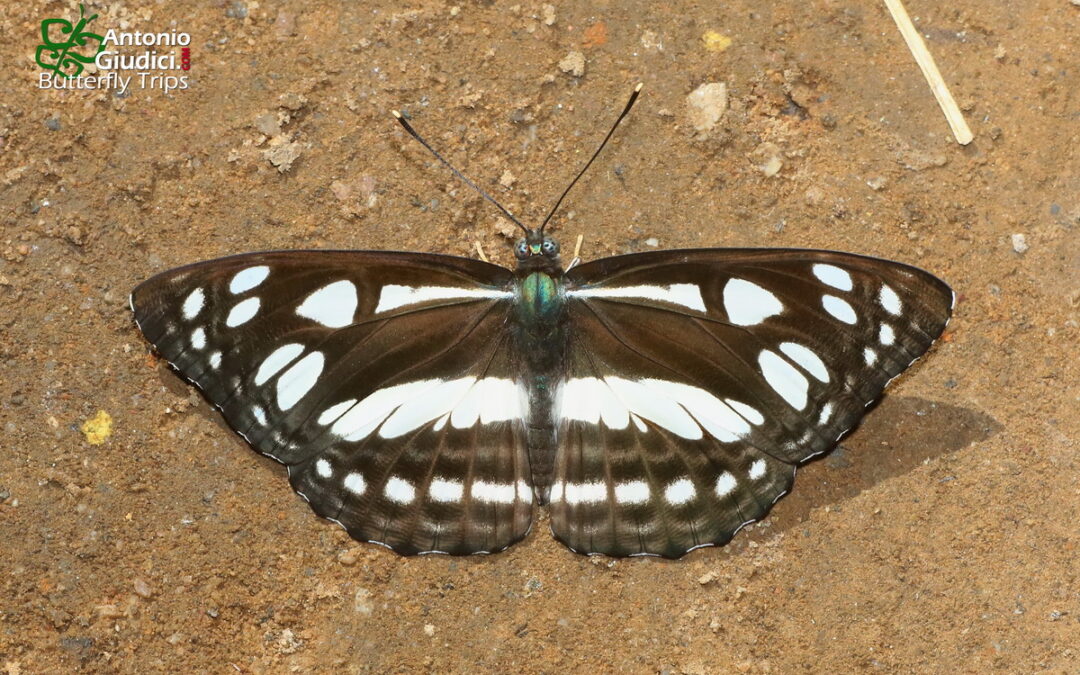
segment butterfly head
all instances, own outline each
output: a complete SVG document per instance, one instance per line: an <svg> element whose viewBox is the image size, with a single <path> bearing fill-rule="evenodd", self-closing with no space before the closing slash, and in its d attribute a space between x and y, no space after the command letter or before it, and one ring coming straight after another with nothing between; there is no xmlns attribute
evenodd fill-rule
<svg viewBox="0 0 1080 675"><path fill-rule="evenodd" d="M514 254L520 267L543 267L560 266L559 254L560 248L556 240L543 234L540 230L529 230L525 237L519 240L514 247Z"/></svg>

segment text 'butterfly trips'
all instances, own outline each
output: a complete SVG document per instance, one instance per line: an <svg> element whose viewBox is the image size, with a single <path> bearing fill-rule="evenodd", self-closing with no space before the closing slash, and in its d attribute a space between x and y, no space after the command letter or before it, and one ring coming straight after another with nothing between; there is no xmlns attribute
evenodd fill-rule
<svg viewBox="0 0 1080 675"><path fill-rule="evenodd" d="M699 547L724 544L789 491L798 465L832 448L892 380L929 349L950 318L954 294L945 283L925 271L897 262L832 251L785 249L704 249L657 251L611 257L562 268L558 244L543 231L568 189L539 228L528 229L496 203L526 234L514 249L518 264L513 270L479 260L428 253L306 250L250 253L194 264L161 273L135 288L130 299L136 322L152 346L219 409L230 426L259 451L286 465L292 486L318 514L339 523L356 539L382 544L403 555L438 552L460 555L500 551L528 535L538 507L548 507L552 534L574 551L591 554L680 556ZM640 84L604 140L605 144L637 98ZM399 114L402 126L443 161ZM495 201L450 166L489 201Z"/></svg>

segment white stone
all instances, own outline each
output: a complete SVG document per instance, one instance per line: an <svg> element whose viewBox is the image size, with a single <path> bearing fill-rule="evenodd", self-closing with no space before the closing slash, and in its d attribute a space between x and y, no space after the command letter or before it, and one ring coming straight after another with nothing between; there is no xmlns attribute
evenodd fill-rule
<svg viewBox="0 0 1080 675"><path fill-rule="evenodd" d="M715 127L724 114L728 106L728 96L726 84L722 82L703 83L686 97L687 113L691 126L698 132L709 132Z"/></svg>

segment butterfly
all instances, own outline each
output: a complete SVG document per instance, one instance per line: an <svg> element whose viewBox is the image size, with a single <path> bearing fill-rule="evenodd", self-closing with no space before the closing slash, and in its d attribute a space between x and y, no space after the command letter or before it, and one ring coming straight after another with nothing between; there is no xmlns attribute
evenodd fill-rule
<svg viewBox="0 0 1080 675"><path fill-rule="evenodd" d="M480 260L432 253L304 250L249 253L194 264L161 273L133 289L130 302L137 325L154 348L221 411L227 423L258 451L287 466L290 484L318 514L340 524L357 540L381 544L401 554L499 552L528 535L540 506L548 507L553 535L575 552L616 556L654 555L675 558L700 547L725 544L744 526L761 518L791 489L797 466L827 451L856 424L889 382L927 351L949 321L954 297L948 285L930 273L899 262L824 250L772 249L664 250L615 256L563 267L558 243L540 228L527 228L514 248L515 270ZM405 129L444 161L400 116Z"/></svg>

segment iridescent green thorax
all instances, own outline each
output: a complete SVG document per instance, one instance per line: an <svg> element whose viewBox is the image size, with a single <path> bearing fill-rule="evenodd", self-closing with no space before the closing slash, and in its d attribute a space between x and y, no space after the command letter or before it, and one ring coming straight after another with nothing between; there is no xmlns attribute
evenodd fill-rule
<svg viewBox="0 0 1080 675"><path fill-rule="evenodd" d="M537 328L547 325L551 326L560 315L564 300L560 291L559 282L546 272L542 271L531 272L521 280L519 288L520 300L519 306L522 320L531 332Z"/></svg>

